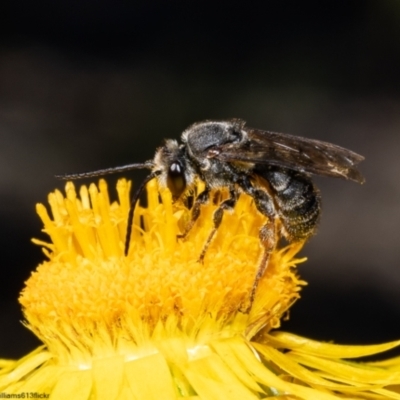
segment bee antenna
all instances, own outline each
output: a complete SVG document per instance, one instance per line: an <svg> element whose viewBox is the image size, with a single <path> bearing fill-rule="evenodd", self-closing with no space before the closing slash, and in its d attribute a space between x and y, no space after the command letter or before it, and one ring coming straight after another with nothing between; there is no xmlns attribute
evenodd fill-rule
<svg viewBox="0 0 400 400"><path fill-rule="evenodd" d="M55 175L56 178L64 180L72 180L88 178L93 177L100 176L128 171L136 169L151 169L155 166L152 160L147 161L143 163L128 164L123 166L109 168L93 171L81 173L63 174L59 175Z"/></svg>
<svg viewBox="0 0 400 400"><path fill-rule="evenodd" d="M131 203L128 216L126 236L125 237L125 256L127 256L129 251L130 245L130 241L132 232L133 224L133 219L135 207L138 201L141 194L148 182L155 178L157 176L161 174L161 171L154 171L145 178L144 180L135 192L131 199Z"/></svg>

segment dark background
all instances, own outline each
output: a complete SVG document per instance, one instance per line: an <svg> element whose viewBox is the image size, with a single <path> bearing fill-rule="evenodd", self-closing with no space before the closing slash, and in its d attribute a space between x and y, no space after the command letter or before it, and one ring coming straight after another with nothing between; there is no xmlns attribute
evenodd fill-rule
<svg viewBox="0 0 400 400"><path fill-rule="evenodd" d="M2 1L0 28L0 199L1 242L0 261L1 284L0 357L20 357L37 345L34 336L19 323L22 317L16 300L25 280L44 257L38 247L30 243L30 237L44 237L34 207L36 202L46 202L47 192L64 185L53 177L57 173L86 171L150 159L163 138L178 138L181 131L193 122L205 119L244 118L251 126L326 140L353 149L367 157L361 168L367 180L363 186L342 180L315 178L323 196L323 216L319 231L303 252L310 260L299 268L309 285L303 292L303 299L293 307L290 320L282 328L312 338L343 343L374 343L400 338L400 259L399 240L400 212L399 158L400 148L400 1L266 1L262 3L213 1L192 2L176 1L97 1L83 0L47 1ZM132 177L138 182L143 175L133 173Z"/></svg>

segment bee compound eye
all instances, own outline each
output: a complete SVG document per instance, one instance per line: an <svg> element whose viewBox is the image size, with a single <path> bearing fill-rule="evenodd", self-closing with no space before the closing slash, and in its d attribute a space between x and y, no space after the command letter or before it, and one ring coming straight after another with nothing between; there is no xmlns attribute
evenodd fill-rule
<svg viewBox="0 0 400 400"><path fill-rule="evenodd" d="M167 187L171 192L174 199L179 198L184 191L186 187L186 181L184 171L184 169L181 164L177 162L173 162L170 166L168 170L167 181Z"/></svg>

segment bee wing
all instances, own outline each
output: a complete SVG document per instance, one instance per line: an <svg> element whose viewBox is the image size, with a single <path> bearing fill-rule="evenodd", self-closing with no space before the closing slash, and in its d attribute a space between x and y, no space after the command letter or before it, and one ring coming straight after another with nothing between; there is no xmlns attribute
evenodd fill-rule
<svg viewBox="0 0 400 400"><path fill-rule="evenodd" d="M258 164L269 164L302 172L326 176L339 177L363 183L364 178L355 166L364 159L364 157L352 151L330 143L317 140L280 133L265 131L254 129L246 129L248 139L246 143L226 144L218 147L218 159L229 162L240 161Z"/></svg>

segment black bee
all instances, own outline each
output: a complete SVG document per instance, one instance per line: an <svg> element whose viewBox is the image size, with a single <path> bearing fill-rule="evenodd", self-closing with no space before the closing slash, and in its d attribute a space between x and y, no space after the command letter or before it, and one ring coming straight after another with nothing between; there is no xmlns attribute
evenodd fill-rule
<svg viewBox="0 0 400 400"><path fill-rule="evenodd" d="M224 211L234 209L240 193L245 193L251 196L259 212L268 217L267 222L261 227L259 236L264 252L258 268L250 298L251 305L259 279L264 274L270 255L276 244L279 230L289 242L304 240L314 234L320 215L320 196L311 179L310 174L348 179L363 184L363 178L356 166L364 157L349 150L330 143L291 135L260 130L246 127L244 121L239 119L223 121L206 121L193 124L182 133L181 139L182 143L169 139L162 147L158 148L153 159L140 164L133 164L86 173L59 176L64 179L77 179L142 168L151 169L150 173L133 196L128 222L128 228L126 236L125 255L129 250L134 207L145 185L152 179L157 178L160 186L169 188L175 201L193 188L197 179L205 182L205 189L195 198L191 213L192 218L182 237L186 235L200 215L201 205L208 203L211 189L228 188L230 197L220 203L213 216L214 227L207 240L200 256L200 261L204 258L206 251L222 220Z"/></svg>

